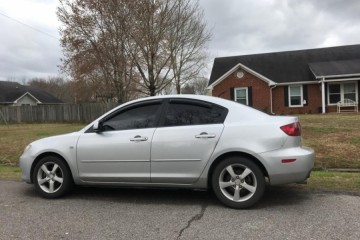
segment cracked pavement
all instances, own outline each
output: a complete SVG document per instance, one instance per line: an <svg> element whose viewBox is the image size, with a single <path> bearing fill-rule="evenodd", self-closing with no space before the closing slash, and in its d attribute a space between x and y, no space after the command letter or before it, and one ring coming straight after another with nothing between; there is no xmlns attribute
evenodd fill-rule
<svg viewBox="0 0 360 240"><path fill-rule="evenodd" d="M177 239L181 239L181 237L184 231L190 227L192 223L192 222L201 220L207 207L207 205L206 204L202 204L200 213L199 213L195 215L188 221L186 226L180 230L179 234L177 238Z"/></svg>
<svg viewBox="0 0 360 240"><path fill-rule="evenodd" d="M305 191L289 186L269 188L260 203L250 210L235 210L227 208L220 204L212 193L203 191L179 190L100 188L76 188L71 195L61 199L51 200L43 199L37 196L32 185L14 181L0 181L0 239L178 239L360 239L360 193L352 194Z"/></svg>

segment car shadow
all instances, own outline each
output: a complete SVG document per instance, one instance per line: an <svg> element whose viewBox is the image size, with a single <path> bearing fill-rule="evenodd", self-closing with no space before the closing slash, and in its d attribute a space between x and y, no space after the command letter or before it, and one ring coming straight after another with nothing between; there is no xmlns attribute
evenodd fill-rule
<svg viewBox="0 0 360 240"><path fill-rule="evenodd" d="M57 200L69 199L78 200L97 201L144 204L147 205L151 204L158 205L164 204L175 205L202 205L223 207L212 191L195 190L185 189L167 189L121 188L81 187L77 185L69 195ZM296 205L309 199L312 193L308 191L294 187L290 185L283 186L267 186L265 193L261 200L251 209L260 209L275 206L283 206ZM34 198L39 198L39 196L35 193L34 188L26 188L24 193L27 197Z"/></svg>
<svg viewBox="0 0 360 240"><path fill-rule="evenodd" d="M159 205L163 204L180 205L193 205L202 204L206 203L210 205L216 205L217 201L216 197L209 191L185 189L175 189L129 188L109 188L87 187L76 187L73 192L66 197L72 199L88 199L104 201L111 201L123 203L128 203L145 204L147 205L152 204Z"/></svg>
<svg viewBox="0 0 360 240"><path fill-rule="evenodd" d="M285 185L281 186L267 186L263 197L256 206L256 208L263 208L277 206L285 206L298 205L305 201L309 200L311 197L312 193L313 192L302 189L297 188L292 185Z"/></svg>

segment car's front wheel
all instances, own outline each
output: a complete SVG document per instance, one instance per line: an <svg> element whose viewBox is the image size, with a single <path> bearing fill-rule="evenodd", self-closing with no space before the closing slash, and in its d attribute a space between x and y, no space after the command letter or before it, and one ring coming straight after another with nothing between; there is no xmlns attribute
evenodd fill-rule
<svg viewBox="0 0 360 240"><path fill-rule="evenodd" d="M36 190L42 197L49 198L57 198L65 194L70 190L72 186L72 182L71 173L67 166L63 161L63 160L56 156L47 156L40 160L36 165L34 171L33 178L33 182Z"/></svg>
<svg viewBox="0 0 360 240"><path fill-rule="evenodd" d="M240 156L233 156L225 159L218 164L213 171L212 179L212 186L215 194L220 201L227 206L238 209L250 207L260 200L265 190L265 180L264 175L258 166L248 158Z"/></svg>

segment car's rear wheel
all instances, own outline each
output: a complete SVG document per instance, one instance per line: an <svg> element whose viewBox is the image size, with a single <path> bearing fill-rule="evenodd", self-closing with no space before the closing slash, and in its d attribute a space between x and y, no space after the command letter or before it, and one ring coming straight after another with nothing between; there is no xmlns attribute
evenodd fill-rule
<svg viewBox="0 0 360 240"><path fill-rule="evenodd" d="M71 173L67 166L63 161L63 160L56 156L47 156L40 160L36 165L34 171L33 178L33 182L36 190L42 197L49 198L57 198L62 196L70 190L72 186L72 182Z"/></svg>
<svg viewBox="0 0 360 240"><path fill-rule="evenodd" d="M213 171L212 179L212 186L215 194L220 201L227 206L238 209L250 207L260 200L265 190L265 180L264 175L258 166L248 158L240 156L233 156L225 159L218 164Z"/></svg>

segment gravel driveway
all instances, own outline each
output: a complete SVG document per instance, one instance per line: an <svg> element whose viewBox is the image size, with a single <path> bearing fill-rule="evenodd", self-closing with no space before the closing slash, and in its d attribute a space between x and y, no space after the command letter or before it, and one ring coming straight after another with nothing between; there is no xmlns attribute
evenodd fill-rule
<svg viewBox="0 0 360 240"><path fill-rule="evenodd" d="M360 193L351 195L304 191L290 187L273 187L268 190L259 204L251 210L232 210L221 205L211 193L201 191L179 190L164 190L76 188L72 194L63 199L51 200L42 199L35 194L32 186L21 182L9 181L0 181L0 239L360 239Z"/></svg>

